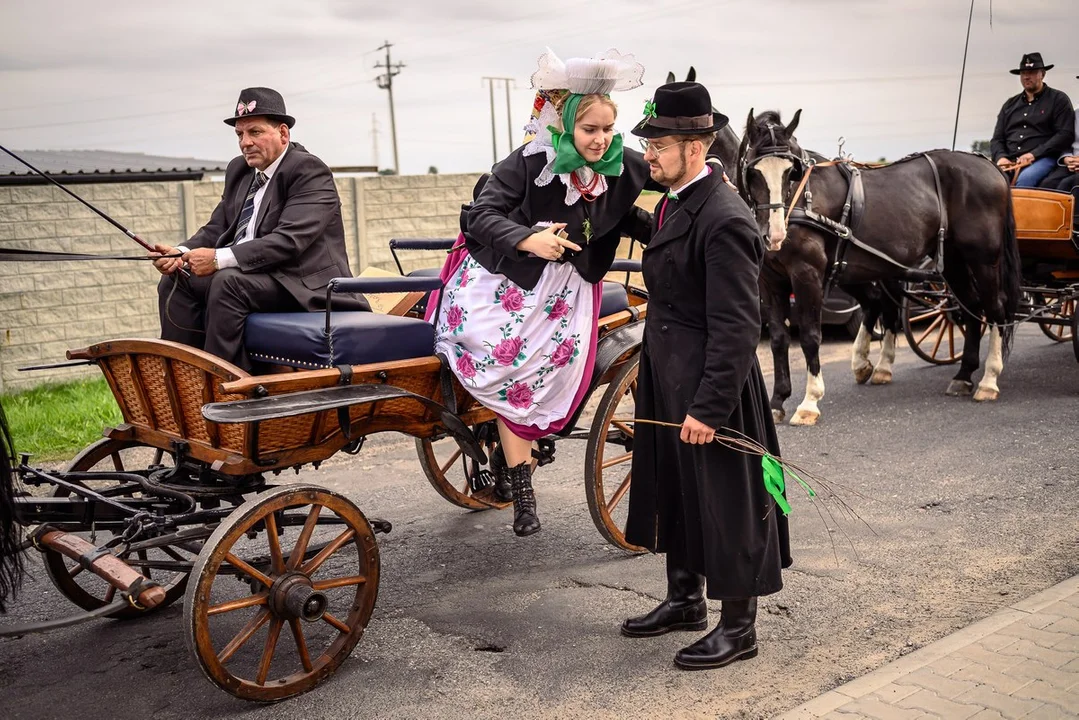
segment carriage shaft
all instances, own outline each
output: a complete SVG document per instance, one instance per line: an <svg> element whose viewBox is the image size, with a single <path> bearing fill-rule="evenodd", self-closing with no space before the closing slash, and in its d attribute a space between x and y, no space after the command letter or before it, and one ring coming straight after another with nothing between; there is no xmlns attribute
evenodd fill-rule
<svg viewBox="0 0 1079 720"><path fill-rule="evenodd" d="M37 540L40 544L83 564L92 572L119 590L126 592L133 586L148 583L149 579L109 552L93 558L99 549L89 542L78 536L56 530L52 530L42 534ZM143 607L148 609L157 606L166 598L166 591L157 585L153 585L141 590L134 599Z"/></svg>

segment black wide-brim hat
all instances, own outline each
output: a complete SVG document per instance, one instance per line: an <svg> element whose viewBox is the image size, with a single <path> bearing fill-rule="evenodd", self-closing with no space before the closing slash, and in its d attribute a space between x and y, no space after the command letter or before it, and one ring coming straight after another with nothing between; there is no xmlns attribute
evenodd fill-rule
<svg viewBox="0 0 1079 720"><path fill-rule="evenodd" d="M1041 53L1035 52L1023 55L1019 68L1010 70L1010 74L1017 75L1024 71L1051 70L1055 64L1044 65Z"/></svg>
<svg viewBox="0 0 1079 720"><path fill-rule="evenodd" d="M631 132L636 136L648 139L674 135L684 135L705 134L719 131L727 125L729 121L727 117L713 109L708 90L701 84L694 82L675 82L663 85L656 89L653 101L646 105L646 116Z"/></svg>
<svg viewBox="0 0 1079 720"><path fill-rule="evenodd" d="M242 90L234 110L234 115L224 120L227 125L234 126L238 120L244 117L267 116L278 118L291 129L295 123L295 118L287 114L283 98L280 93L272 89L263 87L255 87Z"/></svg>

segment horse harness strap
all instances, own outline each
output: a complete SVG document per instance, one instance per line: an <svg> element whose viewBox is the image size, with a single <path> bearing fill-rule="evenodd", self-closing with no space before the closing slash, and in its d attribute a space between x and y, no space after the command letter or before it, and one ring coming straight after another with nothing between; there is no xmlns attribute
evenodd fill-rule
<svg viewBox="0 0 1079 720"><path fill-rule="evenodd" d="M943 273L944 269L944 262L943 247L948 225L947 209L943 199L942 186L938 169L935 162L928 153L923 155L929 164L933 175L938 204L939 226L937 238L937 244L935 256L937 272Z"/></svg>
<svg viewBox="0 0 1079 720"><path fill-rule="evenodd" d="M947 220L939 175L935 164L929 156L925 155L933 172L941 221L937 237L936 268L932 271L910 268L883 252L859 240L854 232L861 220L864 209L865 195L860 169L852 163L842 162L819 163L819 166L837 165L848 180L848 190L840 220L836 221L815 211L812 204L812 193L807 186L808 178L816 165L811 165L793 198L786 222L813 228L833 235L838 239L835 260L828 270L824 284L825 296L838 281L847 264L845 258L848 248L852 245L902 271L902 277L911 280L925 280L939 277L943 264L943 240L946 234ZM804 188L805 207L795 207Z"/></svg>

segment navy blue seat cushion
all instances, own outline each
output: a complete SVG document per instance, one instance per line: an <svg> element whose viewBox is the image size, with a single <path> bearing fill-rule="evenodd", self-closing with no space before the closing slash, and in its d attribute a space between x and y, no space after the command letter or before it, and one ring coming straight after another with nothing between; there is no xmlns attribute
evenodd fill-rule
<svg viewBox="0 0 1079 720"><path fill-rule="evenodd" d="M387 362L429 356L434 353L434 327L422 319L392 316L366 312L343 311L331 313L333 358L325 329L325 314L320 312L280 313L256 313L248 316L245 332L245 346L254 360L306 369L331 367L340 364L354 365Z"/></svg>
<svg viewBox="0 0 1079 720"><path fill-rule="evenodd" d="M616 282L604 281L602 289L599 317L604 317L622 311L627 310L629 305L627 292L625 287L621 284Z"/></svg>

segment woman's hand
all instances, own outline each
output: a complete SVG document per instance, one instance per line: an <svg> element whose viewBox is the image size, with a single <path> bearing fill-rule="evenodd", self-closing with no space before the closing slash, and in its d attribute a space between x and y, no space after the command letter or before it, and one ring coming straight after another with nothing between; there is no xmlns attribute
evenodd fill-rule
<svg viewBox="0 0 1079 720"><path fill-rule="evenodd" d="M515 246L519 251L533 254L550 261L556 261L560 259L567 248L580 253L582 248L578 245L557 235L566 227L566 223L557 223L533 234L520 242Z"/></svg>

